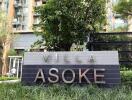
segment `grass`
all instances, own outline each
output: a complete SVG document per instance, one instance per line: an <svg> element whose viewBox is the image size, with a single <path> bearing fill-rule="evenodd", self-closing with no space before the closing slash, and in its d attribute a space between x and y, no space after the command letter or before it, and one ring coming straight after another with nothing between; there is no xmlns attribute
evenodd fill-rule
<svg viewBox="0 0 132 100"><path fill-rule="evenodd" d="M95 86L91 86L91 85L80 87L82 86L75 86L59 85L41 86L24 86L19 83L15 83L17 84L0 84L0 100L131 100L132 98L132 88L129 86L123 86L116 88L111 89L105 88L99 88Z"/></svg>
<svg viewBox="0 0 132 100"><path fill-rule="evenodd" d="M0 100L132 100L132 71L121 71L121 76L122 82L124 85L118 87L112 88L99 88L96 86L89 85L87 86L76 86L70 85L72 86L66 85L61 85L57 84L45 86L24 86L20 83L10 84L4 84L6 83L0 84ZM0 77L0 80L10 80L15 79L17 78Z"/></svg>
<svg viewBox="0 0 132 100"><path fill-rule="evenodd" d="M13 80L18 79L15 77L10 77L2 76L1 78L0 76L0 81Z"/></svg>

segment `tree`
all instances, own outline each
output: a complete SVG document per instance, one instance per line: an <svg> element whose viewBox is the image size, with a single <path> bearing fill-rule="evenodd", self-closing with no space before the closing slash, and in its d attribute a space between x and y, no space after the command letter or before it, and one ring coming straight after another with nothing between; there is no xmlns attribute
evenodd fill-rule
<svg viewBox="0 0 132 100"><path fill-rule="evenodd" d="M119 17L122 18L125 22L126 20L127 26L127 30L129 30L129 26L131 25L130 21L132 18L132 0L119 0L119 3L118 1L117 5L114 6L114 9L117 14L119 14L118 18Z"/></svg>
<svg viewBox="0 0 132 100"><path fill-rule="evenodd" d="M114 11L115 9L116 13L121 14L121 17L124 18L128 18L128 16L132 16L132 0L119 0L118 4L114 7Z"/></svg>
<svg viewBox="0 0 132 100"><path fill-rule="evenodd" d="M1 56L2 64L2 75L6 75L8 68L7 60L9 49L10 51L10 47L13 36L11 24L9 20L8 20L6 15L5 12L1 11L0 12L0 41L2 49L2 58Z"/></svg>
<svg viewBox="0 0 132 100"><path fill-rule="evenodd" d="M62 51L66 51L70 50L72 43L76 43L83 44L87 39L88 33L89 33L101 30L104 22L105 22L105 0L48 0L46 4L41 6L42 7L35 8L36 13L40 13L40 21L39 25L34 26L35 33L42 35L43 39L41 42L42 44L44 40L46 41L45 45L47 46L48 50L53 49L53 50ZM37 29L40 28L41 32L38 32Z"/></svg>
<svg viewBox="0 0 132 100"><path fill-rule="evenodd" d="M126 24L125 26L121 26L116 28L113 30L111 31L114 32L126 32L128 30L128 26Z"/></svg>

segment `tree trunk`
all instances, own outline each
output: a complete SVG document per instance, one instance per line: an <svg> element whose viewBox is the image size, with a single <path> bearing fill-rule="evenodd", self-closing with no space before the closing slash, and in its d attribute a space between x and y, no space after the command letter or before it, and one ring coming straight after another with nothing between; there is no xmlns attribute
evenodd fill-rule
<svg viewBox="0 0 132 100"><path fill-rule="evenodd" d="M10 35L8 36L7 37L5 41L5 43L3 43L3 48L2 61L2 65L3 63L2 68L2 75L6 76L5 75L7 74L8 70L8 53L10 49L11 40L11 36Z"/></svg>
<svg viewBox="0 0 132 100"><path fill-rule="evenodd" d="M2 60L0 58L0 76L2 76Z"/></svg>
<svg viewBox="0 0 132 100"><path fill-rule="evenodd" d="M3 64L2 67L2 75L6 75L6 74L8 70L8 51L5 47L3 51L2 64Z"/></svg>

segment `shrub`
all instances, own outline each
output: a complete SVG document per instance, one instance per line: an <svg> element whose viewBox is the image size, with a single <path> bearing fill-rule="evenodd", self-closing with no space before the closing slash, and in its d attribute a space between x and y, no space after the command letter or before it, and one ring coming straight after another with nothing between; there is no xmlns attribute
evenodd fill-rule
<svg viewBox="0 0 132 100"><path fill-rule="evenodd" d="M132 85L132 71L121 71L121 79L123 83L124 84L128 84Z"/></svg>

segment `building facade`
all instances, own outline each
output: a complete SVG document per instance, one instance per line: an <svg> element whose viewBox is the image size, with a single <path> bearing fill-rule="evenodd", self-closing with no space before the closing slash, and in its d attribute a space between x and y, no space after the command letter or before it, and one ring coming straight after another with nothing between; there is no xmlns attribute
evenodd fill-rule
<svg viewBox="0 0 132 100"><path fill-rule="evenodd" d="M31 48L31 44L32 45L38 40L42 38L39 36L34 35L33 32L33 25L37 25L39 22L39 17L40 15L34 12L34 8L46 3L46 0L0 0L0 9L5 11L7 15L9 20L11 20L11 24L12 24L13 31L16 35L12 45L12 48L16 50L26 50Z"/></svg>
<svg viewBox="0 0 132 100"><path fill-rule="evenodd" d="M44 0L9 0L9 7L8 11L10 12L9 16L11 16L12 24L14 33L15 32L33 32L32 28L34 24L38 24L39 22L39 14L36 14L34 11L34 7L41 6L41 5L46 3L46 1Z"/></svg>

